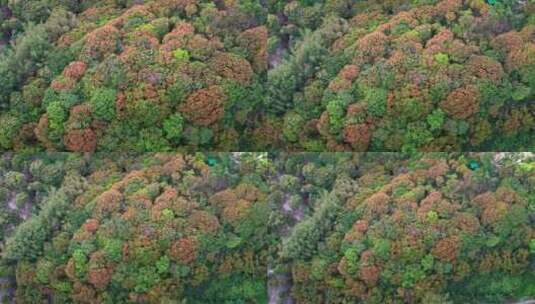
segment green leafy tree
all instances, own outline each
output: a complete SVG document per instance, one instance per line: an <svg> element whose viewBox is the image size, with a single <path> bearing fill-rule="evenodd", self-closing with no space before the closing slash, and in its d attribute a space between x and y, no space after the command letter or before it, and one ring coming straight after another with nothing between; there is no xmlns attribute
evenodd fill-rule
<svg viewBox="0 0 535 304"><path fill-rule="evenodd" d="M303 118L297 113L291 112L289 112L289 113L285 115L284 122L284 126L283 133L287 140L291 142L296 142L298 139L299 133L303 132L302 131L303 125L305 122Z"/></svg>
<svg viewBox="0 0 535 304"><path fill-rule="evenodd" d="M281 258L286 259L305 258L313 256L317 249L317 245L318 243L332 227L333 221L336 213L339 208L338 201L335 195L328 193L323 193L320 199L320 205L314 216L305 220L300 222L292 231L292 234L284 241L283 248L281 252Z"/></svg>
<svg viewBox="0 0 535 304"><path fill-rule="evenodd" d="M49 104L47 108L47 111L49 123L49 132L50 130L49 136L54 139L59 139L62 135L64 131L64 123L67 119L68 114L63 106L60 101L56 101Z"/></svg>
<svg viewBox="0 0 535 304"><path fill-rule="evenodd" d="M427 116L427 122L429 125L432 131L440 130L443 126L446 115L441 109L437 109Z"/></svg>
<svg viewBox="0 0 535 304"><path fill-rule="evenodd" d="M375 117L380 117L384 116L386 112L387 92L385 89L377 88L369 88L365 90L365 100L368 105L368 109L371 115Z"/></svg>
<svg viewBox="0 0 535 304"><path fill-rule="evenodd" d="M112 121L115 117L115 104L117 96L116 90L107 88L100 88L95 90L89 102L93 115L98 119L106 121Z"/></svg>
<svg viewBox="0 0 535 304"><path fill-rule="evenodd" d="M13 140L16 135L21 123L16 117L8 114L4 115L0 115L0 123L3 127L0 130L0 147L6 150L12 148Z"/></svg>
<svg viewBox="0 0 535 304"><path fill-rule="evenodd" d="M184 120L182 116L180 114L176 113L167 118L163 123L163 127L165 134L166 138L171 141L177 141L181 139L183 135L184 125Z"/></svg>

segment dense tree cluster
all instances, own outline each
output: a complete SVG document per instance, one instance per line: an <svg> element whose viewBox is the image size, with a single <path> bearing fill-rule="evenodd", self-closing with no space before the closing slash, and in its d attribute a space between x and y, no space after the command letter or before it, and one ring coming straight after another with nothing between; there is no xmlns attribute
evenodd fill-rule
<svg viewBox="0 0 535 304"><path fill-rule="evenodd" d="M505 303L535 299L535 36L535 0L0 0L0 303L239 303Z"/></svg>
<svg viewBox="0 0 535 304"><path fill-rule="evenodd" d="M361 154L328 154L289 154L275 159L275 164L286 173L273 182L270 199L281 211L273 229L282 235L282 243L278 255L282 267L278 271L287 271L291 276L293 284L290 295L299 303L502 303L508 299L518 299L535 295L534 258L534 200L533 184L535 176L533 160L520 164L500 159L499 154L391 154L383 153Z"/></svg>
<svg viewBox="0 0 535 304"><path fill-rule="evenodd" d="M0 150L105 151L233 150L262 151L275 149L302 151L458 151L533 150L535 73L534 20L535 6L531 1L495 0L357 1L341 0L291 1L269 0L210 1L206 0L120 1L17 0L0 2L0 125Z"/></svg>
<svg viewBox="0 0 535 304"><path fill-rule="evenodd" d="M533 38L535 5L528 1L437 1L271 1L268 15L270 62L266 110L272 113L267 119L280 130L279 145L289 150L343 151L460 151L513 149L518 150L532 150L535 146L532 134L534 130L535 47Z"/></svg>
<svg viewBox="0 0 535 304"><path fill-rule="evenodd" d="M439 153L320 153L277 154L255 153L186 154L168 153L135 155L51 153L31 155L5 154L0 165L1 224L0 247L0 299L6 295L22 303L161 303L177 301L196 303L267 303L268 299L293 300L297 303L363 302L370 303L470 303L474 302L501 303L535 296L533 260L535 256L534 194L535 164L533 156L516 153L451 154Z"/></svg>
<svg viewBox="0 0 535 304"><path fill-rule="evenodd" d="M61 187L64 179L72 179L71 171L83 171L85 166L82 158L76 155L71 155L67 153L56 153L52 154L45 154L34 156L30 156L18 154L3 154L0 161L0 249L5 240L17 226L25 220L30 219L32 215L41 212L50 200L61 195L55 190Z"/></svg>
<svg viewBox="0 0 535 304"><path fill-rule="evenodd" d="M237 302L262 303L266 298L266 262L270 239L267 231L268 207L264 174L267 160L262 154L245 155L211 155L149 154L137 157L113 158L95 156L83 158L69 153L47 157L25 158L5 157L2 169L9 170L0 181L3 196L7 197L2 225L16 225L19 217L26 219L10 236L1 251L2 276L11 274L16 277L15 301L23 303L37 303L49 299L57 303L158 303L180 299L193 303ZM11 234L9 229L2 229L6 233Z"/></svg>
<svg viewBox="0 0 535 304"><path fill-rule="evenodd" d="M0 148L4 150L42 149L58 151L163 151L179 148L193 151L205 148L228 150L253 150L252 139L244 140L253 129L252 114L257 112L262 100L267 66L267 29L264 24L264 8L256 1L65 1L44 0L40 1L10 1L2 6L0 22L5 35L5 46L0 55L0 123L3 127L0 132Z"/></svg>

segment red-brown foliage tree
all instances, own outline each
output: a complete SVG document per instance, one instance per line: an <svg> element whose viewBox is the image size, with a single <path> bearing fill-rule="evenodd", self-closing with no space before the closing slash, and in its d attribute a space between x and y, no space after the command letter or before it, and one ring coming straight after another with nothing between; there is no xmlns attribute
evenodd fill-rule
<svg viewBox="0 0 535 304"><path fill-rule="evenodd" d="M189 95L185 103L180 106L179 109L189 121L196 125L207 126L214 124L223 117L225 96L221 87L217 86L212 86L205 89L200 89Z"/></svg>
<svg viewBox="0 0 535 304"><path fill-rule="evenodd" d="M476 113L479 109L479 92L476 87L470 86L465 87L457 89L450 94L440 105L443 110L448 114L457 119L466 119L470 117Z"/></svg>

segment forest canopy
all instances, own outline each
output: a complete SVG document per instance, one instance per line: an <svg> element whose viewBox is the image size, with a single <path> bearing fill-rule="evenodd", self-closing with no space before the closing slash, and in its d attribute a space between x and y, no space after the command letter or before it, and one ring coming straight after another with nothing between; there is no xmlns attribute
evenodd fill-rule
<svg viewBox="0 0 535 304"><path fill-rule="evenodd" d="M0 285L0 301L6 292L18 303L172 303L179 299L189 303L266 303L267 260L269 245L275 240L267 234L269 207L267 201L265 177L267 155L145 154L141 156L116 157L100 156L84 157L80 155L54 153L45 155L3 155L0 171L0 189L3 197L1 201L0 278L8 278L7 287Z"/></svg>
<svg viewBox="0 0 535 304"><path fill-rule="evenodd" d="M296 153L280 155L274 159L274 165L280 173L271 183L270 199L279 212L272 228L281 239L277 252L279 278L284 278L285 288L278 288L278 299L294 299L296 303L503 303L533 298L535 291L534 198L535 169L533 159L518 162L520 154L509 158L497 153L470 154L418 153Z"/></svg>
<svg viewBox="0 0 535 304"><path fill-rule="evenodd" d="M266 100L267 124L280 130L279 144L288 150L335 151L532 151L535 146L533 134L535 125L535 46L534 41L535 5L533 1L436 0L422 1L271 1L268 18L269 42L268 96Z"/></svg>
<svg viewBox="0 0 535 304"><path fill-rule="evenodd" d="M253 150L246 134L252 132L254 114L261 105L267 67L267 32L264 9L258 1L189 1L175 0L153 1L102 1L25 0L0 2L0 90L0 150L33 150L89 152L96 151L164 151L180 149L194 151L203 149L229 151L242 149Z"/></svg>
<svg viewBox="0 0 535 304"><path fill-rule="evenodd" d="M182 0L145 1L109 0L72 1L62 0L0 0L0 149L10 151L128 151L145 152L182 151L441 151L530 151L534 149L535 109L535 2L514 0L427 0L423 1L319 0L315 1L247 0L228 1Z"/></svg>
<svg viewBox="0 0 535 304"><path fill-rule="evenodd" d="M17 303L244 303L422 303L501 303L535 298L535 157L529 153L304 153L279 154L255 153L223 153L115 155L102 154L86 155L69 153L23 154L4 154L0 159L0 299L13 299Z"/></svg>
<svg viewBox="0 0 535 304"><path fill-rule="evenodd" d="M532 303L535 294L535 0L0 0L0 303L95 304L217 304L430 303Z"/></svg>

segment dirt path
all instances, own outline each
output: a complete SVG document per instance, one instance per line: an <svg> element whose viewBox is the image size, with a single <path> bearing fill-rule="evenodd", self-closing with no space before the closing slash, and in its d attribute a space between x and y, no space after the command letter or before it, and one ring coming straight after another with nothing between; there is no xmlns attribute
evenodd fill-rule
<svg viewBox="0 0 535 304"><path fill-rule="evenodd" d="M13 288L13 278L4 277L0 277L0 303L14 303L13 300L14 289Z"/></svg>
<svg viewBox="0 0 535 304"><path fill-rule="evenodd" d="M276 273L269 265L268 270L268 286L269 304L293 304L294 301L290 295L291 287L292 287L291 276L289 273Z"/></svg>
<svg viewBox="0 0 535 304"><path fill-rule="evenodd" d="M282 62L284 54L289 47L290 43L290 37L287 33L281 36L281 40L279 44L275 50L269 53L268 58L268 63L269 69L275 68L277 66ZM281 25L286 25L288 22L288 18L282 13L278 13L277 17Z"/></svg>
<svg viewBox="0 0 535 304"><path fill-rule="evenodd" d="M274 265L268 265L268 292L269 304L292 304L295 302L290 293L293 285L291 273L289 272L276 272ZM290 203L290 195L286 193L283 198L282 202L278 207L281 213L291 216L294 220L296 224L304 219L304 206L302 205L293 208ZM281 238L286 237L290 232L293 226L288 223L281 228ZM277 179L278 181L282 175L278 174ZM284 268L289 269L289 266Z"/></svg>

